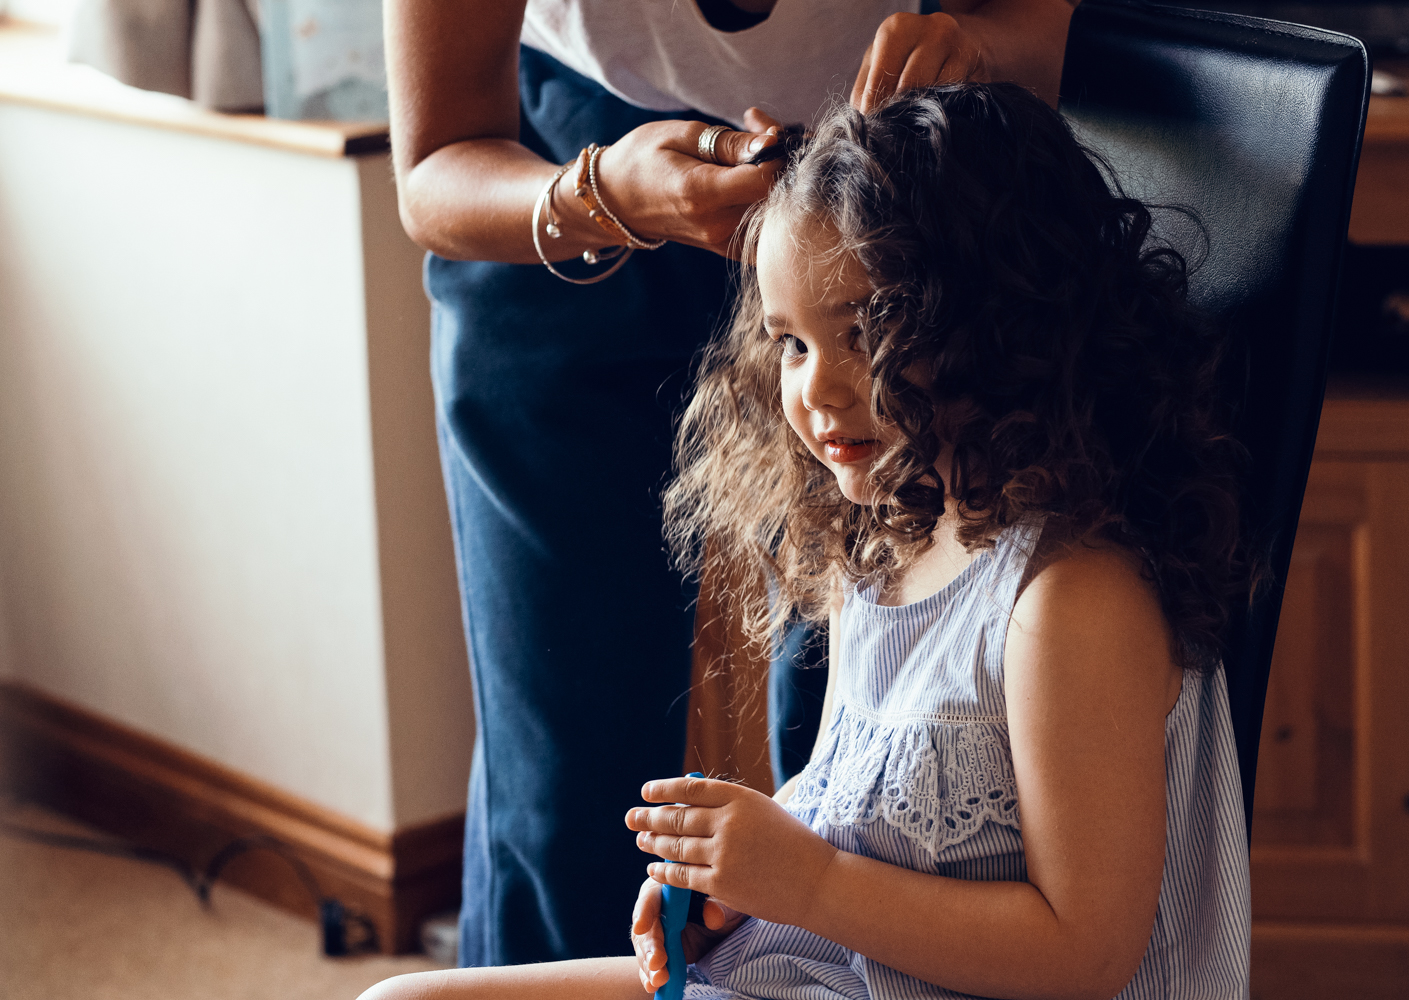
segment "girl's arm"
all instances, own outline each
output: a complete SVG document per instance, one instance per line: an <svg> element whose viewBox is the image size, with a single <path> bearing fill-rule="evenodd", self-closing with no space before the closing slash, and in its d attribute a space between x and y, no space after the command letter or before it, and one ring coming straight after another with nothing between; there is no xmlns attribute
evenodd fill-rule
<svg viewBox="0 0 1409 1000"><path fill-rule="evenodd" d="M533 204L560 165L547 162L519 143L518 63L519 37L526 0L388 0L385 6L385 32L393 154L403 226L415 242L447 258L537 263L530 232ZM640 236L675 240L724 252L745 208L765 195L779 163L733 170L696 159L696 139L705 126L698 122L666 121L645 124L613 144L599 159L602 200ZM557 184L555 204L564 235L544 243L551 259L563 260L611 242L575 196L571 172ZM721 135L716 150L725 163L743 162L756 135L731 132Z"/></svg>
<svg viewBox="0 0 1409 1000"><path fill-rule="evenodd" d="M679 779L648 784L647 799L691 802L705 808L635 810L631 822L651 851L689 863L651 866L656 878L700 889L761 918L800 926L910 975L960 991L1001 997L1110 997L1133 976L1147 947L1162 881L1165 828L1164 720L1178 695L1180 674L1170 658L1168 633L1156 598L1127 557L1112 550L1077 546L1072 555L1041 570L1018 601L1009 627L1005 659L1007 704L1029 882L979 882L927 875L837 850L763 796L722 783Z"/></svg>

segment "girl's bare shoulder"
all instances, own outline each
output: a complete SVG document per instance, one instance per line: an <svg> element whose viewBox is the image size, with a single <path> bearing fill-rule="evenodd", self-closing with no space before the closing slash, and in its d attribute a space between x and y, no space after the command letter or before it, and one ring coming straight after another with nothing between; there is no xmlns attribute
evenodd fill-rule
<svg viewBox="0 0 1409 1000"><path fill-rule="evenodd" d="M1051 519L1044 527L1027 562L1017 591L1019 604L1035 584L1043 601L1052 596L1046 592L1076 586L1081 593L1088 589L1110 587L1134 597L1142 595L1159 604L1152 577L1141 555L1115 540L1101 529L1085 530Z"/></svg>
<svg viewBox="0 0 1409 1000"><path fill-rule="evenodd" d="M1165 691L1171 704L1178 694L1181 672L1175 662L1171 630L1163 612L1156 587L1141 555L1099 531L1078 532L1059 524L1045 528L1024 572L1009 628L1008 654L1030 661L1028 667L1041 664L1043 670L1076 671L1089 677L1109 670L1128 680L1138 675ZM1009 663L1009 669L1024 669L1024 665Z"/></svg>

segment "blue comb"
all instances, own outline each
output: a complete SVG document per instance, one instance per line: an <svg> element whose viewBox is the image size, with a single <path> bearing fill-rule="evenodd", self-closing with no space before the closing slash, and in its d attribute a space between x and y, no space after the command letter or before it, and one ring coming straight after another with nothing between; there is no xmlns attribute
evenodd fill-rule
<svg viewBox="0 0 1409 1000"><path fill-rule="evenodd" d="M682 1000L686 975L686 963L681 935L687 921L692 890L663 884L661 918L666 948L668 980L656 993L657 1000ZM703 778L703 773L691 772L688 777Z"/></svg>

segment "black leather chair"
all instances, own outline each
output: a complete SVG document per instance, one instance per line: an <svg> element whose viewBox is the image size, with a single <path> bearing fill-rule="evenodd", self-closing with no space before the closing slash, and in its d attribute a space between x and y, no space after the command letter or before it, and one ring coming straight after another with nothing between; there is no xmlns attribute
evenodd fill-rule
<svg viewBox="0 0 1409 1000"><path fill-rule="evenodd" d="M1346 35L1262 19L1109 0L1087 0L1073 13L1059 105L1085 142L1107 158L1127 192L1148 202L1186 206L1196 213L1208 235L1206 249L1194 227L1176 213L1162 213L1163 235L1201 264L1191 277L1191 297L1222 320L1235 347L1229 390L1236 404L1235 433L1252 454L1244 499L1249 525L1269 540L1273 581L1251 608L1239 609L1231 626L1226 665L1249 833L1263 708L1281 600L1322 404L1339 266L1346 233L1368 98L1369 60L1362 43Z"/></svg>

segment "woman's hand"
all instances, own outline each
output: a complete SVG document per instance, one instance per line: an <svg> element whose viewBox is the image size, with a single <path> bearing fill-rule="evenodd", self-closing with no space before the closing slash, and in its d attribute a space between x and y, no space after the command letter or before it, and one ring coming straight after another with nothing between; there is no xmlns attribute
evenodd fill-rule
<svg viewBox="0 0 1409 1000"><path fill-rule="evenodd" d="M754 165L750 162L754 155L777 140L772 132L779 124L756 109L750 109L745 120L751 131L726 131L717 137L714 149L719 165L698 159L698 139L707 126L702 122L662 121L643 124L607 148L598 160L598 183L607 206L636 234L648 240L664 238L735 256L731 246L746 209L766 196L783 165L777 161ZM572 185L571 175L562 183Z"/></svg>
<svg viewBox="0 0 1409 1000"><path fill-rule="evenodd" d="M936 84L969 81L986 82L990 79L983 50L977 37L947 13L926 14L894 13L882 23L866 52L849 101L858 110L868 114L899 91Z"/></svg>
<svg viewBox="0 0 1409 1000"><path fill-rule="evenodd" d="M647 878L641 887L633 914L631 937L638 965L638 972L644 991L654 993L669 980L663 928L660 920L661 884L652 878ZM746 916L711 898L703 906L704 925L688 922L682 932L682 943L687 963L696 962L741 924Z"/></svg>
<svg viewBox="0 0 1409 1000"><path fill-rule="evenodd" d="M704 892L729 908L775 922L803 925L814 902L814 893L838 850L770 798L744 786L712 779L678 778L648 782L642 790L645 801L671 804L630 810L626 826L638 832L638 847L673 861L650 864L647 869L654 881Z"/></svg>
<svg viewBox="0 0 1409 1000"><path fill-rule="evenodd" d="M519 143L519 43L526 0L385 0L387 61L392 141L402 223L413 241L447 259L539 264L530 224L535 204L558 168ZM653 124L616 142L599 159L599 184L606 206L642 238L670 238L725 253L747 206L765 195L781 167L775 163L726 167L700 162L695 151L703 123L678 121ZM561 236L542 238L544 254L556 262L607 246L613 240L588 214L573 192L573 176L561 180L553 199ZM749 143L777 141L758 135L724 133L714 147L723 164L746 163ZM753 115L747 126L761 133L768 127Z"/></svg>

